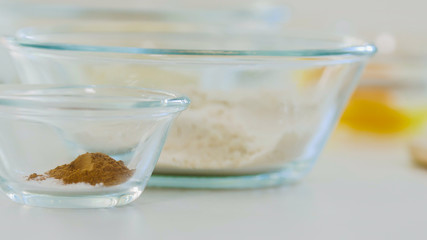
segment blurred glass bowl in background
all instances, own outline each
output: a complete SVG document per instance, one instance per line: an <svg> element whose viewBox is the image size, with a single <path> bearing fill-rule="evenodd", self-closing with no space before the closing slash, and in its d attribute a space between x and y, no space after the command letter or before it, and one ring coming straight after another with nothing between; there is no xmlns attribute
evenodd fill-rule
<svg viewBox="0 0 427 240"><path fill-rule="evenodd" d="M19 28L30 26L49 26L61 24L84 24L89 23L103 29L119 25L123 30L130 29L138 29L142 31L187 31L210 32L230 32L249 31L266 32L278 31L291 15L288 7L280 3L267 1L250 1L241 6L235 6L231 3L218 5L205 3L201 5L191 1L186 3L181 0L179 4L175 1L138 2L130 0L117 2L77 1L62 1L24 0L18 1L2 0L0 4L0 34L13 34ZM0 83L9 83L19 81L11 60L4 48L0 48Z"/></svg>

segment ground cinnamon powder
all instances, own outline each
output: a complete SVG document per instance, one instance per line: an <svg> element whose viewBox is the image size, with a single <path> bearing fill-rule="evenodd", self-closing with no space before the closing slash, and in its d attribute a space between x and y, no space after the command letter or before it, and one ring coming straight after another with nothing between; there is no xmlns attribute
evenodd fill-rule
<svg viewBox="0 0 427 240"><path fill-rule="evenodd" d="M27 179L29 182L29 180L42 181L46 179L46 176L37 174L36 173L32 173L34 174L29 175Z"/></svg>
<svg viewBox="0 0 427 240"><path fill-rule="evenodd" d="M61 180L66 184L81 183L87 183L91 185L103 184L105 186L110 186L123 183L133 175L134 171L127 168L123 162L124 161L117 161L104 153L86 153L79 156L73 161L71 163L62 165L50 170L43 175L39 175L35 173L31 174L26 180L34 180L41 181L47 178L53 178Z"/></svg>

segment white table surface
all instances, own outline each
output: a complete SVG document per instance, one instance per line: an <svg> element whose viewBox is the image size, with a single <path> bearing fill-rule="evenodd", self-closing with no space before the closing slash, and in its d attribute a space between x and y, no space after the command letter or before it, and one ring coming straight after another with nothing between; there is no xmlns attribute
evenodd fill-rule
<svg viewBox="0 0 427 240"><path fill-rule="evenodd" d="M147 189L135 203L120 208L79 210L67 209L48 209L24 206L14 203L4 195L0 195L0 239L143 239L335 239L427 239L427 170L420 169L412 165L405 145L398 141L388 140L377 140L361 137L355 140L335 134L327 146L311 174L298 184L276 188L249 190L191 190Z"/></svg>

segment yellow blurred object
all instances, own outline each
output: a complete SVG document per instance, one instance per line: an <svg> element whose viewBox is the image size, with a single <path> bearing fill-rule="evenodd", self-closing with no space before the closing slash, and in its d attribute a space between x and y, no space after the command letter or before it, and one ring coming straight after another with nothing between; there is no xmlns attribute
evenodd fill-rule
<svg viewBox="0 0 427 240"><path fill-rule="evenodd" d="M305 87L311 86L317 84L325 70L325 67L321 67L317 68L300 70L296 70L294 73L294 77L293 78L297 80L298 84L298 86Z"/></svg>
<svg viewBox="0 0 427 240"><path fill-rule="evenodd" d="M375 133L384 134L398 133L417 128L423 123L427 116L427 112L425 110L419 111L413 111L398 107L395 103L391 93L383 89L358 89L352 97L341 118L341 123L346 125L356 130Z"/></svg>

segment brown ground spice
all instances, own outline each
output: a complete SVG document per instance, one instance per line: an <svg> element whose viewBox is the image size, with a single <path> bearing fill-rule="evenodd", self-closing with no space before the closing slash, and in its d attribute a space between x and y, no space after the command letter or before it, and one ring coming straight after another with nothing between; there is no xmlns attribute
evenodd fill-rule
<svg viewBox="0 0 427 240"><path fill-rule="evenodd" d="M29 175L27 179L27 181L33 180L38 181L42 181L46 179L46 176L37 174L36 173L32 173L34 174Z"/></svg>
<svg viewBox="0 0 427 240"><path fill-rule="evenodd" d="M87 183L92 185L101 184L105 186L111 186L120 184L126 181L133 175L134 171L127 168L123 162L124 161L117 161L104 153L86 153L79 156L73 161L71 163L62 165L50 170L43 175L39 175L35 173L31 174L26 180L37 180L41 181L48 177L62 180L64 184L83 183Z"/></svg>

